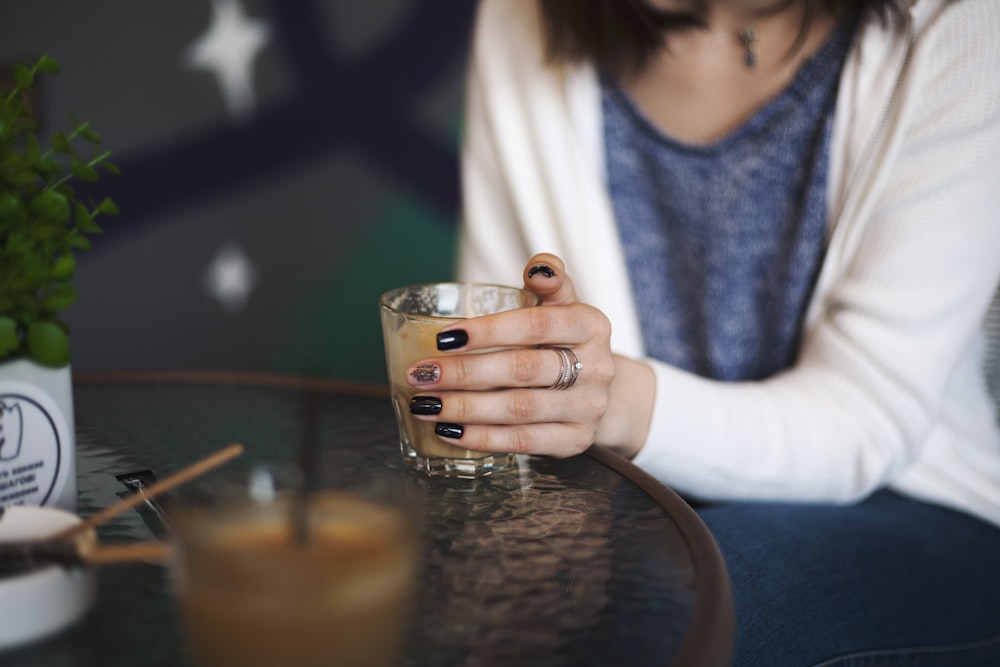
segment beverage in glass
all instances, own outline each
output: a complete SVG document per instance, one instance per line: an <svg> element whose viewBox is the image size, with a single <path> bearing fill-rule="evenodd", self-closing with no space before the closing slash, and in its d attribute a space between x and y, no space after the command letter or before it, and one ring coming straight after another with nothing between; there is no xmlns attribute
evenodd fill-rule
<svg viewBox="0 0 1000 667"><path fill-rule="evenodd" d="M403 458L411 466L429 475L473 478L488 475L514 465L514 455L477 451L463 448L459 442L450 445L434 433L435 423L416 419L409 411L409 398L421 392L407 382L407 369L417 361L442 355L436 348L436 334L455 321L540 304L539 296L527 290L497 285L470 283L433 283L399 288L383 294L380 300L380 307L388 375L392 402L396 415Z"/></svg>
<svg viewBox="0 0 1000 667"><path fill-rule="evenodd" d="M389 667L397 663L409 616L416 557L414 529L400 510L350 493L330 491L311 496L305 508L305 529L300 535L294 527L295 499L287 496L264 503L249 501L178 513L174 525L176 547L172 568L184 632L193 659L201 667L294 665L298 666Z"/></svg>

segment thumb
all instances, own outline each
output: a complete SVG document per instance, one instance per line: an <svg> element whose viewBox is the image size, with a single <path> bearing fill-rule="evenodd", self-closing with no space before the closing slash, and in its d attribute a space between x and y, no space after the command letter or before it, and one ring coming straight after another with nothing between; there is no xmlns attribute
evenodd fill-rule
<svg viewBox="0 0 1000 667"><path fill-rule="evenodd" d="M525 288L539 295L542 300L542 305L568 305L576 303L577 299L572 281L566 274L564 264L557 256L547 253L540 253L532 257L527 264L523 273Z"/></svg>

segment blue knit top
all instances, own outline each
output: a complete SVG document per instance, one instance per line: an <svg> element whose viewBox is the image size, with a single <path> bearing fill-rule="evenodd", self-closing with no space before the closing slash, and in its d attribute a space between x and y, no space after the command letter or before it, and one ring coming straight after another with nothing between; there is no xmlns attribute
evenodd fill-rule
<svg viewBox="0 0 1000 667"><path fill-rule="evenodd" d="M790 366L796 356L802 322L824 251L829 145L838 81L853 30L853 21L845 21L814 56L803 64L792 83L733 133L710 145L690 146L663 134L646 119L619 87L609 80L601 82L608 186L637 304L647 355L708 378L732 381L762 379Z"/></svg>

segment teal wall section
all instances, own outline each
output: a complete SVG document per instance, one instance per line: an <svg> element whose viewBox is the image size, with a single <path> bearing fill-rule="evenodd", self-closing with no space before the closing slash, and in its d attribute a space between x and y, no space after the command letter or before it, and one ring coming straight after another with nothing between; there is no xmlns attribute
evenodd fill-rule
<svg viewBox="0 0 1000 667"><path fill-rule="evenodd" d="M386 380L378 305L378 298L382 293L400 285L451 279L456 237L449 223L419 201L400 198L389 202L382 213L351 246L350 256L333 267L328 280L305 294L298 307L288 342L282 346L277 366L284 371L299 374L353 378L383 384Z"/></svg>

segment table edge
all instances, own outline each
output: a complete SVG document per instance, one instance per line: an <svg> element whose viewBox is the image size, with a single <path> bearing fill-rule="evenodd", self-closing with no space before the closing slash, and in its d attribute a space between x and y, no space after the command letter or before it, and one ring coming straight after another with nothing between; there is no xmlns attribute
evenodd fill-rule
<svg viewBox="0 0 1000 667"><path fill-rule="evenodd" d="M72 380L74 384L104 384L145 382L158 383L187 383L220 384L238 383L272 387L285 387L311 389L376 397L389 397L389 391L386 385L356 381L278 373L260 372L197 370L164 370L134 371L128 370L94 371L72 371Z"/></svg>
<svg viewBox="0 0 1000 667"><path fill-rule="evenodd" d="M678 653L670 667L713 665L727 666L732 664L735 627L733 605L728 573L720 550L709 530L689 504L670 488L619 454L600 445L592 445L585 453L629 480L645 492L671 516L691 550L699 594L696 599L690 628Z"/></svg>

